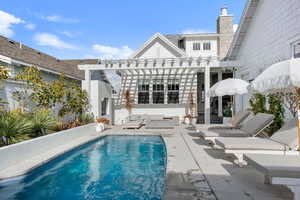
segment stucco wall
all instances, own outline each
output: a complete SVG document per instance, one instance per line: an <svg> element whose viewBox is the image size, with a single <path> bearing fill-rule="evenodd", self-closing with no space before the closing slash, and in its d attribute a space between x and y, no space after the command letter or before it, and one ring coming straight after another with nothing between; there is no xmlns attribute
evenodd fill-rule
<svg viewBox="0 0 300 200"><path fill-rule="evenodd" d="M0 148L0 156L1 160L0 165L0 171L21 162L34 159L34 158L42 155L52 151L61 146L80 140L80 138L85 137L92 134L95 134L95 124L89 124L84 126L83 126L63 131L45 136L15 144L5 147Z"/></svg>
<svg viewBox="0 0 300 200"><path fill-rule="evenodd" d="M291 58L291 44L300 39L300 25L299 21L300 17L300 1L298 0L279 1L269 0L260 0L255 15L248 29L245 37L238 54L237 61L241 63L242 67L237 72L237 77L247 80L251 80L253 79L266 68L275 63L281 61ZM238 97L238 109L244 108L248 107L248 102L249 96L245 95L242 97Z"/></svg>
<svg viewBox="0 0 300 200"><path fill-rule="evenodd" d="M91 111L94 115L96 118L101 116L101 101L103 101L103 98L110 98L111 96L111 87L109 84L102 81L96 80L91 80L91 92L90 101ZM83 89L87 89L86 86L86 81L82 81L82 87Z"/></svg>

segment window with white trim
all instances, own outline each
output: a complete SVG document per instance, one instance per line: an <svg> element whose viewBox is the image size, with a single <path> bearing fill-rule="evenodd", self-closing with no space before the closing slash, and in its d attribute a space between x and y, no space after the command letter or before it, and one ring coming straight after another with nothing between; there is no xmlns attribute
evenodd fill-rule
<svg viewBox="0 0 300 200"><path fill-rule="evenodd" d="M139 79L138 82L138 104L149 104L149 80L143 79Z"/></svg>
<svg viewBox="0 0 300 200"><path fill-rule="evenodd" d="M207 43L203 43L203 50L207 50L205 51L211 50L211 43L209 42L205 42Z"/></svg>
<svg viewBox="0 0 300 200"><path fill-rule="evenodd" d="M153 104L164 104L164 80L162 79L153 79L153 90L152 94L153 100Z"/></svg>
<svg viewBox="0 0 300 200"><path fill-rule="evenodd" d="M193 49L194 51L198 51L201 50L201 43L193 43Z"/></svg>
<svg viewBox="0 0 300 200"><path fill-rule="evenodd" d="M169 79L167 85L168 83L168 92L167 94L168 98L168 104L179 104L179 79Z"/></svg>

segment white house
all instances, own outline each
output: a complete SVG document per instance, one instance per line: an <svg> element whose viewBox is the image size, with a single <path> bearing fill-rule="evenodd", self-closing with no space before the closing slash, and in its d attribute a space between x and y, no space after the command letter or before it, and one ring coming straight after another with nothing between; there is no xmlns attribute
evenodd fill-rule
<svg viewBox="0 0 300 200"><path fill-rule="evenodd" d="M197 110L198 122L217 122L222 115L222 110L229 100L229 97L211 99L204 95L211 85L220 80L233 76L233 69L238 66L233 62L228 62L224 60L229 48L234 34L233 29L233 16L227 14L227 8L222 8L221 13L217 20L217 33L186 34L174 34L164 35L157 32L150 38L137 50L128 59L116 60L101 60L96 64L79 64L79 69L85 71L85 80L82 85L88 92L91 98L92 110L96 116L102 116L101 105L104 98L101 95L101 83L93 80L92 75L98 71L105 70L116 71L122 78L121 89L115 99L115 109L116 123L120 123L127 115L126 111L122 105L124 101L122 95L125 90L129 90L134 100L134 106L133 113L160 114L183 117L185 113L188 95L193 92L194 100L197 105Z"/></svg>
<svg viewBox="0 0 300 200"><path fill-rule="evenodd" d="M251 82L257 75L273 64L282 61L293 58L300 57L300 1L298 0L278 1L274 2L274 0L248 0L241 18L239 26L228 53L227 59L239 63L240 66L236 72L236 76L243 79ZM237 109L239 110L249 108L248 102L250 95L245 95L237 97Z"/></svg>

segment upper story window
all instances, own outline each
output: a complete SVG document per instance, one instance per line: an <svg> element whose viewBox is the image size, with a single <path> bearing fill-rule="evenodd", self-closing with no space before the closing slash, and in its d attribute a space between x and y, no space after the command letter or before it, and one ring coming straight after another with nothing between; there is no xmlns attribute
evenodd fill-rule
<svg viewBox="0 0 300 200"><path fill-rule="evenodd" d="M197 50L195 51L200 50L201 50L201 43L193 43L193 50Z"/></svg>
<svg viewBox="0 0 300 200"><path fill-rule="evenodd" d="M293 51L293 58L300 58L300 41L298 42L296 42L296 43L292 45Z"/></svg>
<svg viewBox="0 0 300 200"><path fill-rule="evenodd" d="M203 50L211 50L211 43L207 42L205 43L203 43Z"/></svg>

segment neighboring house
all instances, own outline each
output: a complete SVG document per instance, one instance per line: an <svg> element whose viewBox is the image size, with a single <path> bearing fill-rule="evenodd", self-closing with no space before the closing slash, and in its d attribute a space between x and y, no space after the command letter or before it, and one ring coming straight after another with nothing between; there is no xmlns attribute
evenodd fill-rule
<svg viewBox="0 0 300 200"><path fill-rule="evenodd" d="M77 81L80 85L81 80L84 79L84 74L77 69L77 65L72 64L58 59L31 48L20 43L9 39L2 36L0 36L0 65L4 65L10 69L12 78L17 73L27 66L35 66L39 68L42 72L42 76L45 80L50 81L57 80L62 73L66 75L69 79ZM18 108L18 104L12 97L12 93L25 87L23 83L10 79L4 82L4 88L0 88L0 98L8 102L7 108L12 109Z"/></svg>
<svg viewBox="0 0 300 200"><path fill-rule="evenodd" d="M229 101L229 97L209 99L205 94L212 84L220 80L228 78L233 76L234 63L224 61L232 40L234 34L233 29L233 16L227 14L227 8L221 8L221 14L217 20L217 29L216 33L187 34L171 34L165 35L158 33L155 34L138 49L132 56L127 59L115 60L99 60L98 63L80 63L78 68L85 71L85 76L84 87L94 101L92 103L94 114L97 116L101 115L101 110L99 106L102 100L99 100L99 88L101 85L93 81L93 73L102 70L113 70L120 74L122 81L122 86L115 101L116 107L116 123L120 123L126 116L126 111L123 106L124 100L122 96L124 91L129 90L134 100L134 106L133 113L161 114L184 117L186 110L186 106L189 93L193 93L194 101L197 105L197 110L195 115L198 116L198 122L204 122L217 121L222 115L223 106Z"/></svg>
<svg viewBox="0 0 300 200"><path fill-rule="evenodd" d="M300 1L298 0L278 1L274 2L274 0L248 0L241 18L239 27L236 33L229 51L228 54L227 59L237 62L240 66L236 74L237 77L251 82L254 79L263 71L270 66L275 63L289 59L300 57ZM248 108L250 95L237 96L237 109L239 110Z"/></svg>

